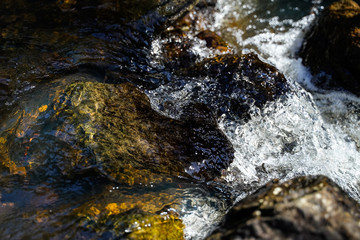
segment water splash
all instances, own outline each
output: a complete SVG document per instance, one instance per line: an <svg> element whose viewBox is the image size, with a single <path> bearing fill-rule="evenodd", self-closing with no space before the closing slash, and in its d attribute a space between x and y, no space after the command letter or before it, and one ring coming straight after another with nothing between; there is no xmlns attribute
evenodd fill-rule
<svg viewBox="0 0 360 240"><path fill-rule="evenodd" d="M359 201L360 195L360 154L357 149L355 141L339 126L324 121L319 110L312 100L312 96L302 90L298 91L302 94L291 94L286 101L280 101L269 104L266 108L253 114L251 120L243 125L235 125L231 123L222 122L222 128L231 140L236 150L234 163L228 168L225 179L234 189L241 188L245 191L250 191L259 187L274 178L287 179L303 175L315 175L322 174L331 178L353 197Z"/></svg>
<svg viewBox="0 0 360 240"><path fill-rule="evenodd" d="M349 93L319 89L313 83L314 78L306 67L302 65L302 60L296 57L296 53L301 46L304 35L315 18L315 14L324 7L320 6L328 1L305 1L301 3L284 3L278 0L272 1L268 7L263 7L260 2L250 1L239 1L242 3L226 0L221 0L218 7L220 11L217 20L217 27L224 29L225 34L239 52L255 51L267 61L278 68L297 90L290 94L285 102L278 101L269 105L261 111L254 111L251 121L244 125L223 121L222 128L232 140L236 150L236 159L225 178L231 185L236 186L246 183L256 188L272 178L286 179L300 175L324 174L331 178L353 197L360 202L360 176L359 147L360 139L359 120L360 99ZM235 14L231 14L225 5L237 10ZM233 25L244 21L251 24L244 26L240 24ZM248 6L246 11L239 6ZM298 83L307 90L302 89Z"/></svg>
<svg viewBox="0 0 360 240"><path fill-rule="evenodd" d="M302 43L304 35L315 18L317 12L323 8L320 4L326 5L328 1L312 1L292 2L276 0L271 1L267 7L259 1L247 0L236 1L230 0L219 0L214 30L221 31L224 39L230 43L235 50L241 53L255 52L261 56L263 60L272 64L285 75L293 89L283 98L268 104L263 109L251 108L251 119L247 122L219 118L220 127L230 139L235 149L235 160L224 174L223 178L239 200L271 179L278 178L283 181L297 176L322 174L331 178L356 200L360 202L360 99L352 94L341 91L320 89L313 84L315 78L295 55ZM206 85L206 81L195 81L191 83L183 82L181 86L170 88L164 86L148 93L155 108L167 115L174 117L179 116L182 106L191 101L194 90L200 88L210 93L212 87ZM198 208L184 208L182 218L186 226L185 232L188 239L201 239L210 231L224 212L207 202L194 197L193 202L198 202ZM176 102L175 108L161 109L166 91L168 102Z"/></svg>

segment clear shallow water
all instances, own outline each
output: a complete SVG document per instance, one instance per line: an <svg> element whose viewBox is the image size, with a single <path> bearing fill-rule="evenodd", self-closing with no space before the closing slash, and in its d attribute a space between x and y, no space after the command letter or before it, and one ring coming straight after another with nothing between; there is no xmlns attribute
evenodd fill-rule
<svg viewBox="0 0 360 240"><path fill-rule="evenodd" d="M356 200L360 202L360 99L352 94L344 92L324 90L315 87L312 82L314 78L296 55L306 33L316 14L331 1L290 1L275 0L263 2L252 0L218 0L216 22L212 30L222 33L223 38L230 43L235 52L244 53L255 52L265 61L277 67L286 77L294 90L278 101L270 103L262 110L253 108L250 121L244 123L240 121L232 121L225 117L219 119L220 125L235 147L235 160L224 174L223 178L239 200L271 179L278 178L284 180L297 176L322 174L331 178ZM203 206L181 215L186 226L185 232L188 239L200 239L210 232L212 227L209 221L216 225L224 211L199 200ZM164 101L176 102L179 108L193 97L194 90L202 92L199 96L206 96L207 92L211 92L211 88L206 81L195 81L170 90L168 86L163 86L148 93L155 108L163 105ZM174 117L180 112L162 112ZM172 92L164 98L165 92Z"/></svg>

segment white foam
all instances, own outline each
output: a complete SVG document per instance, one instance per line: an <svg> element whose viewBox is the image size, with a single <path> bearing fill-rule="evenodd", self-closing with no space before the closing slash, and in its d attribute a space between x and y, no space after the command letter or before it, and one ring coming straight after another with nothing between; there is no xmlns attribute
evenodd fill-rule
<svg viewBox="0 0 360 240"><path fill-rule="evenodd" d="M243 125L237 125L235 129L231 129L232 123L228 126L226 122L222 122L222 128L231 140L236 151L234 161L227 171L225 178L233 188L243 187L244 184L249 185L253 188L257 188L274 178L287 179L297 176L322 174L328 176L336 182L355 199L360 200L360 156L354 140L337 125L329 124L323 120L317 107L305 91L300 94L291 94L286 101L280 101L270 104L262 110L255 113L250 121Z"/></svg>
<svg viewBox="0 0 360 240"><path fill-rule="evenodd" d="M287 102L272 103L266 108L254 115L252 120L244 126L223 122L223 129L233 141L236 151L236 159L229 170L226 179L234 186L238 186L245 182L250 185L259 186L274 177L285 179L300 175L324 174L331 178L356 199L360 202L360 174L359 150L360 146L360 120L359 116L360 106L360 99L346 92L332 91L317 88L312 82L313 77L307 68L302 64L302 60L296 57L296 53L301 46L305 33L315 18L315 14L310 14L297 21L290 19L279 20L277 16L262 19L254 15L251 22L256 25L252 35L248 36L244 33L243 29L231 28L231 33L236 40L236 49L243 49L243 52L254 51L281 71L295 88L299 88L295 94L289 95ZM225 9L216 23L219 28L227 28L225 14L232 14ZM221 0L221 4L234 6L240 4L230 0ZM300 89L297 82L306 88L310 93ZM291 153L283 150L291 146ZM247 5L249 1L240 1ZM236 18L245 18L246 14Z"/></svg>
<svg viewBox="0 0 360 240"><path fill-rule="evenodd" d="M275 66L284 74L295 91L288 94L286 98L269 104L261 110L253 107L251 120L244 124L226 119L219 119L220 126L233 144L235 149L235 159L223 177L231 188L244 191L239 193L238 199L243 198L252 191L272 179L277 178L284 180L297 176L322 174L331 178L356 200L360 202L360 99L354 95L344 92L326 90L317 88L312 82L313 77L303 64L301 59L296 57L296 53L301 46L304 35L315 17L312 13L297 20L287 19L282 20L277 17L261 18L255 15L258 2L251 0L218 0L218 13L215 18L214 29L226 32L225 40L232 42L235 49L245 52L257 52L261 58ZM193 202L198 202L196 209L183 208L182 218L186 226L185 231L187 239L201 239L208 234L224 212L203 200L194 198ZM170 116L176 117L181 109L181 104L192 99L192 92L197 84L205 92L211 92L211 85L207 86L205 81L188 82L177 89L169 89L169 86L164 86L149 93L154 108L160 105L162 100L165 95L170 102L175 102L179 105L174 112L164 112ZM233 25L227 25L229 19L238 22L245 18L249 23L244 30ZM320 2L312 1L316 5Z"/></svg>

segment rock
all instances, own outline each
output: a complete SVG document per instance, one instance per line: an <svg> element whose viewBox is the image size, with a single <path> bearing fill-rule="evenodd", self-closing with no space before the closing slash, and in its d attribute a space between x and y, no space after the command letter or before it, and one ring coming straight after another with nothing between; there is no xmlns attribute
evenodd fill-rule
<svg viewBox="0 0 360 240"><path fill-rule="evenodd" d="M211 54L222 52L230 52L226 42L216 33L209 30L215 23L215 11L216 1L210 0L211 1L201 0L195 7L184 16L173 23L161 36L161 44L157 50L157 59L164 66L169 68L168 71L172 72L177 69L190 67L192 65L201 58L199 52L194 49L205 48L211 48L205 50ZM200 42L204 41L206 47L200 46Z"/></svg>
<svg viewBox="0 0 360 240"><path fill-rule="evenodd" d="M210 235L207 239L318 239L360 239L360 212L359 204L345 193L333 182L329 179L323 176L316 176L314 177L297 177L282 184L276 183L269 183L235 205L226 215L221 226Z"/></svg>
<svg viewBox="0 0 360 240"><path fill-rule="evenodd" d="M312 73L317 74L323 71L332 76L330 79L325 77L320 78L317 84L325 88L332 87L341 87L359 96L360 96L360 83L359 79L360 69L360 7L356 2L349 0L342 0L332 4L319 15L314 24L307 34L302 47L299 52L299 56L303 59L303 63L311 69Z"/></svg>
<svg viewBox="0 0 360 240"><path fill-rule="evenodd" d="M59 179L53 184L49 184L43 181L38 182L28 174L28 176L12 175L5 179L0 175L0 221L0 239L113 239L184 239L182 217L196 206L210 206L218 211L225 212L232 202L222 188L217 190L215 186L178 179L172 182L167 182L137 185L133 187L102 180L88 174L78 175L72 180L65 178Z"/></svg>
<svg viewBox="0 0 360 240"><path fill-rule="evenodd" d="M207 47L217 49L221 51L221 52L225 52L228 50L227 45L227 44L219 35L214 32L207 30L205 30L196 35L198 36L197 37L201 39L206 41L206 43Z"/></svg>
<svg viewBox="0 0 360 240"><path fill-rule="evenodd" d="M113 190L120 192L116 196L124 198L116 198L110 195L109 190L107 195L96 195L90 198L87 202L80 204L69 198L66 203L45 204L34 207L34 203L30 209L24 209L15 203L5 205L0 199L0 206L3 210L0 215L3 220L6 217L6 221L2 220L2 226L0 226L0 235L1 239L125 239L184 239L184 225L177 212L169 207L175 204L171 201L180 199L176 193L172 195L169 193L157 192L134 194L121 194L125 189ZM29 204L25 199L23 203ZM9 216L1 216L7 213Z"/></svg>
<svg viewBox="0 0 360 240"><path fill-rule="evenodd" d="M208 90L198 90L199 93L194 95L194 99L200 99L210 106L214 112L216 112L218 117L225 115L232 119L241 119L246 121L250 116L249 110L253 107L262 108L267 102L276 100L284 96L286 92L291 89L285 78L275 67L261 61L256 55L252 54L238 56L234 54L225 54L209 58L195 64L191 67L186 69L182 69L177 72L178 76L187 77L191 77L190 81L197 79L201 83L198 85L204 85L211 86L211 95L209 95Z"/></svg>
<svg viewBox="0 0 360 240"><path fill-rule="evenodd" d="M5 131L0 133L1 141L6 143L6 147L0 148L7 158L1 162L4 168L11 174L15 174L21 168L27 171L36 170L42 176L47 176L55 173L67 176L93 168L108 178L118 182L131 185L141 183L145 184L162 181L171 176L189 177L206 181L211 180L221 175L221 170L228 167L232 161L234 152L231 144L224 134L218 129L215 119L210 111L205 105L197 104L188 107L188 112L183 119L177 120L166 117L153 110L146 95L130 84L115 85L91 82L78 82L66 87L63 94L55 94L48 104L44 104L30 113L21 113L18 119L14 117Z"/></svg>
<svg viewBox="0 0 360 240"><path fill-rule="evenodd" d="M1 54L0 63L0 100L6 95L7 101L0 101L0 110L10 105L10 110L22 95L25 92L36 87L40 84L77 71L87 65L95 66L105 72L103 80L111 81L119 83L129 81L151 85L158 75L157 70L149 67L148 50L152 39L192 8L197 0L180 0L172 1L156 0L146 1L142 0L130 1L110 1L106 0L92 1L60 0L40 1L20 0L16 1L1 1L0 6L0 19L2 26L0 33ZM5 81L6 87L2 86ZM139 74L143 75L139 78Z"/></svg>
<svg viewBox="0 0 360 240"><path fill-rule="evenodd" d="M166 31L162 36L162 41L164 41L162 48L163 56L162 63L171 70L179 68L185 68L191 66L197 59L197 54L192 51L191 48L193 46L193 42L186 33L179 28L174 29Z"/></svg>

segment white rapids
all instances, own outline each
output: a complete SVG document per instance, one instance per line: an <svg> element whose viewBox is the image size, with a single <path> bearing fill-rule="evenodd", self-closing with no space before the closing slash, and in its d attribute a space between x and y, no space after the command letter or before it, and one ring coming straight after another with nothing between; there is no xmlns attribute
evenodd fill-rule
<svg viewBox="0 0 360 240"><path fill-rule="evenodd" d="M285 98L269 103L262 109L252 109L251 119L246 123L240 123L220 118L219 123L221 128L233 144L235 151L235 159L223 176L228 186L236 191L248 187L246 191L239 191L237 200L240 200L252 191L274 178L278 178L283 181L300 175L326 175L340 185L342 189L355 199L360 202L360 99L350 93L318 89L312 83L313 77L296 54L301 45L306 31L315 17L314 12L321 8L321 1L304 1L315 7L296 19L282 18L272 14L273 9L259 12L258 5L265 4L255 0L218 0L217 12L215 28L222 32L225 39L231 43L233 48L240 52L256 52L262 59L278 68L285 76L295 90L287 94ZM212 207L211 203L199 199L199 207L182 213L182 218L185 226L186 239L202 239L209 233L214 225L219 222L225 210ZM186 98L201 83L195 82L192 86L189 82L181 91L175 91L170 94L172 99L178 100ZM160 88L148 93L154 107L158 106L164 88ZM245 22L244 26L234 26L233 22ZM292 6L293 10L297 11L296 7Z"/></svg>

